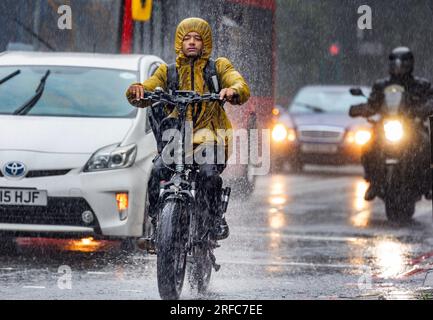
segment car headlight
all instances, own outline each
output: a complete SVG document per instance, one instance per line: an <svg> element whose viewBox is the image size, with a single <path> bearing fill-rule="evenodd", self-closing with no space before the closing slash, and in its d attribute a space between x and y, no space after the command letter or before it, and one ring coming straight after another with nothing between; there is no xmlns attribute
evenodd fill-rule
<svg viewBox="0 0 433 320"><path fill-rule="evenodd" d="M296 139L296 133L295 129L290 128L286 131L288 131L287 136L287 140L291 141L289 142L294 142Z"/></svg>
<svg viewBox="0 0 433 320"><path fill-rule="evenodd" d="M286 127L282 124L278 124L276 125L275 125L272 131L272 136L273 140L280 142L286 139L287 135L287 131Z"/></svg>
<svg viewBox="0 0 433 320"><path fill-rule="evenodd" d="M403 126L401 121L397 120L389 120L384 122L384 126L385 136L388 141L393 142L397 142L399 141L403 138L404 132Z"/></svg>
<svg viewBox="0 0 433 320"><path fill-rule="evenodd" d="M95 152L85 166L83 171L88 172L110 170L126 168L132 166L135 161L136 156L137 152L137 146L134 144L126 146L119 147L119 144L115 144L108 146L104 147Z"/></svg>
<svg viewBox="0 0 433 320"><path fill-rule="evenodd" d="M355 132L354 139L355 143L361 146L366 144L370 141L371 137L372 136L370 131L366 130L358 130Z"/></svg>
<svg viewBox="0 0 433 320"><path fill-rule="evenodd" d="M372 136L371 131L367 129L359 129L357 130L353 130L348 132L346 138L346 142L350 144L354 144L354 143L360 146L367 144L370 140Z"/></svg>
<svg viewBox="0 0 433 320"><path fill-rule="evenodd" d="M281 142L285 140L286 139L291 142L294 142L296 139L296 131L292 128L286 128L286 126L282 124L276 124L273 129L272 132L272 136L273 140L277 142Z"/></svg>

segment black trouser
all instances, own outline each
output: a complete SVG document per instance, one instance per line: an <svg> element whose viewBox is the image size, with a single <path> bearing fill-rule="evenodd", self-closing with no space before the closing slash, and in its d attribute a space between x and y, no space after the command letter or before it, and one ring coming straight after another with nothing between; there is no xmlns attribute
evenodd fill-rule
<svg viewBox="0 0 433 320"><path fill-rule="evenodd" d="M379 146L375 145L375 146L364 151L361 157L361 162L364 168L364 176L365 180L366 180L372 184L380 185L382 181L385 176L385 167L379 150Z"/></svg>
<svg viewBox="0 0 433 320"><path fill-rule="evenodd" d="M222 214L221 198L222 194L222 186L223 182L220 176L226 165L214 164L201 164L199 172L202 186L205 189L206 195L210 203L210 213L216 216ZM155 217L157 213L157 204L160 188L160 181L163 180L167 181L171 178L173 171L165 167L162 161L162 156L158 156L154 159L154 163L148 185L149 199L149 214L151 217Z"/></svg>

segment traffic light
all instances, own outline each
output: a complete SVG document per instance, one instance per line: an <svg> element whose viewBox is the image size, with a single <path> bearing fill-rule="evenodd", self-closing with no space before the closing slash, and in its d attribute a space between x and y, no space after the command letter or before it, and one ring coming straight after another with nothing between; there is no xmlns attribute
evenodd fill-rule
<svg viewBox="0 0 433 320"><path fill-rule="evenodd" d="M329 46L328 51L331 56L338 56L340 52L340 47L338 43L333 43Z"/></svg>
<svg viewBox="0 0 433 320"><path fill-rule="evenodd" d="M341 44L337 42L333 42L328 45L323 53L323 57L320 61L320 70L319 77L321 83L340 83L343 78L343 73L342 58L343 60Z"/></svg>
<svg viewBox="0 0 433 320"><path fill-rule="evenodd" d="M152 0L132 0L132 18L133 20L142 21L146 21L150 20L152 11Z"/></svg>

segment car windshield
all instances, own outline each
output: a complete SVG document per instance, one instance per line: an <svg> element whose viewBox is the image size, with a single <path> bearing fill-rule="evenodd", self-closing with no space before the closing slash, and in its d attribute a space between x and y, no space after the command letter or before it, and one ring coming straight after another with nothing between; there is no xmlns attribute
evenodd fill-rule
<svg viewBox="0 0 433 320"><path fill-rule="evenodd" d="M295 96L294 100L290 105L288 110L292 113L348 113L350 106L352 105L366 102L366 97L351 96L348 87L347 90L338 89L334 90L330 89L303 89ZM363 88L364 94L368 96L369 92L367 89Z"/></svg>
<svg viewBox="0 0 433 320"><path fill-rule="evenodd" d="M16 76L0 85L0 114L11 115L33 97L42 77L49 70L50 74L46 81L45 88L41 97L26 115L33 116L85 117L124 118L132 118L136 116L137 110L128 103L125 97L125 91L130 84L137 81L137 73L132 71L83 67L51 66L12 66L10 67L0 67L0 79L12 73L18 69L22 72Z"/></svg>

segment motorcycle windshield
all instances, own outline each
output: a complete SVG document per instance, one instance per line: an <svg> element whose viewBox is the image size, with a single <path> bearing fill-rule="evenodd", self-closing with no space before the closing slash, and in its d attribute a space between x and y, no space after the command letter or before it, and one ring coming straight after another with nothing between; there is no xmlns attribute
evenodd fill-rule
<svg viewBox="0 0 433 320"><path fill-rule="evenodd" d="M398 85L392 85L387 87L386 87L384 91L385 99L385 104L386 112L392 114L397 114L403 101L404 91L405 91L403 87Z"/></svg>

